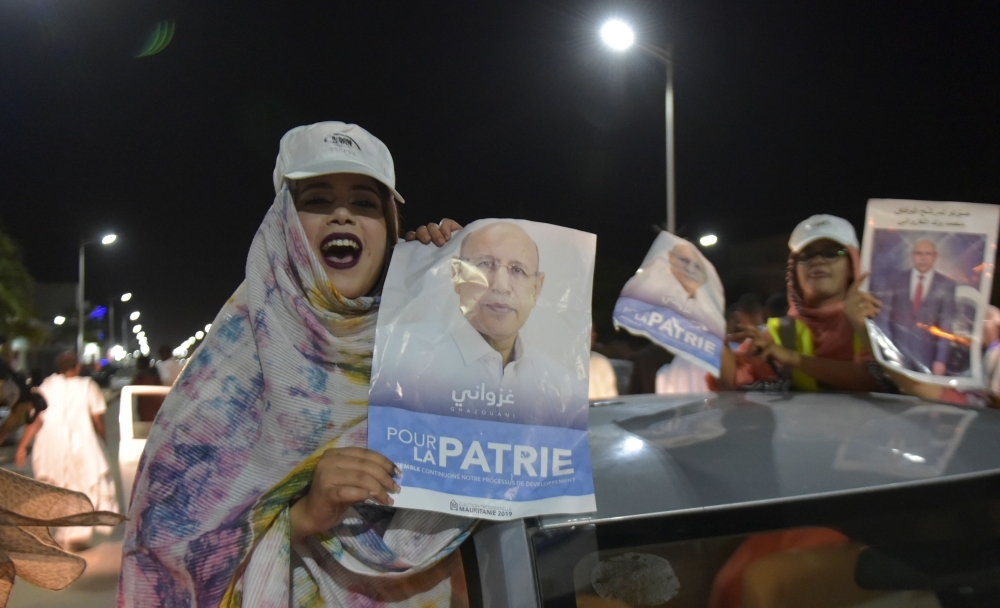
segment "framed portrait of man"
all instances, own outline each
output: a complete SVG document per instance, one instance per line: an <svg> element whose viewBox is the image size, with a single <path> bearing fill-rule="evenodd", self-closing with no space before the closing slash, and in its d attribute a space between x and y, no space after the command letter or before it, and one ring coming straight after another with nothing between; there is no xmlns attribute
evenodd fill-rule
<svg viewBox="0 0 1000 608"><path fill-rule="evenodd" d="M873 200L868 203L866 226L862 248L862 270L869 273L867 289L882 302L881 313L867 324L875 356L879 362L915 379L962 388L982 387L982 333L983 319L990 299L999 213L996 206L969 203L898 200Z"/></svg>

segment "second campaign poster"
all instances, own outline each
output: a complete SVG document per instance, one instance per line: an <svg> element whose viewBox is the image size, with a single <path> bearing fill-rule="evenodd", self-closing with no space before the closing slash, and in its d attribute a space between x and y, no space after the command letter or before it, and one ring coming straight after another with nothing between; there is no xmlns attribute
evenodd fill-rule
<svg viewBox="0 0 1000 608"><path fill-rule="evenodd" d="M722 284L713 266L693 244L664 230L658 235L637 272L625 285L616 304L613 318L615 326L648 338L712 375L718 376L725 335L724 293Z"/></svg>
<svg viewBox="0 0 1000 608"><path fill-rule="evenodd" d="M867 290L881 301L881 314L867 323L874 355L880 363L912 379L961 389L982 387L982 329L985 312L990 300L1000 210L997 206L969 203L874 199L868 203L862 251L862 271L870 273Z"/></svg>
<svg viewBox="0 0 1000 608"><path fill-rule="evenodd" d="M520 220L490 220L471 222L441 248L410 242L396 246L385 282L377 326L370 393L368 447L389 457L401 469L401 492L394 498L396 506L498 520L545 514L592 512L595 507L587 429L592 284L596 236L562 227Z"/></svg>

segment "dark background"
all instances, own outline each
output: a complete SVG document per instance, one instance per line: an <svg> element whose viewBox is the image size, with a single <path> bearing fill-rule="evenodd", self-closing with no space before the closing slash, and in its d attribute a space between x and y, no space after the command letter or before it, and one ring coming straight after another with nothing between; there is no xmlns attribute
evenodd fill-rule
<svg viewBox="0 0 1000 608"><path fill-rule="evenodd" d="M386 142L394 156L408 226L449 217L465 222L484 217L516 217L564 225L598 234L598 293L613 295L641 260L665 215L663 68L635 48L620 56L602 47L596 30L610 15L630 20L643 41L675 47L678 220L682 237L717 232L720 248L789 231L810 213L829 212L861 225L865 201L871 196L1000 203L1000 35L1000 3L888 2L557 2L123 2L119 0L2 0L0 9L0 222L23 246L27 264L39 282L75 282L78 240L112 229L121 236L114 246L88 248L88 299L97 303L131 290L154 351L162 341L179 342L210 321L241 280L249 243L273 197L271 174L280 135L293 126L330 118L358 123ZM173 19L177 27L169 46L154 56L135 58L158 21Z"/></svg>

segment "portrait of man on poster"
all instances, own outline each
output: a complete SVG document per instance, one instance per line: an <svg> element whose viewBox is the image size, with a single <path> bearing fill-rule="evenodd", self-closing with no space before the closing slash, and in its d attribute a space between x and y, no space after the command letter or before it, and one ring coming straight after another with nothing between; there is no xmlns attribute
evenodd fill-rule
<svg viewBox="0 0 1000 608"><path fill-rule="evenodd" d="M494 419L503 422L579 428L586 428L587 409L581 407L580 388L586 389L585 376L579 376L571 369L532 346L533 340L525 340L523 330L543 293L546 277L536 242L523 228L511 222L497 221L477 228L461 236L459 252L450 259L452 294L437 306L456 310L459 314L449 314L447 324L423 323L414 325L398 355L393 345L385 360L393 366L393 383L400 388L398 398L375 383L372 396L381 405L390 405L413 411L456 416Z"/></svg>
<svg viewBox="0 0 1000 608"><path fill-rule="evenodd" d="M911 269L895 272L884 278L881 286L874 293L883 303L883 311L876 323L904 356L904 365L910 370L937 375L946 375L952 344L948 336L951 332L952 320L955 314L955 301L956 281L935 269L938 256L936 243L928 239L922 239L913 243L909 251Z"/></svg>

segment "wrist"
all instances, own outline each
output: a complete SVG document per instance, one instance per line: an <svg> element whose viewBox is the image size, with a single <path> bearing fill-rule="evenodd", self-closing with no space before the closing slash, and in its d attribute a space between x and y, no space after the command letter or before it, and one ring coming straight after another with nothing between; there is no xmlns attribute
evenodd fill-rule
<svg viewBox="0 0 1000 608"><path fill-rule="evenodd" d="M329 530L338 524L346 511L348 504L338 504L336 508L332 509L314 504L310 499L311 494L307 494L292 504L289 511L290 529L290 537L292 542Z"/></svg>

